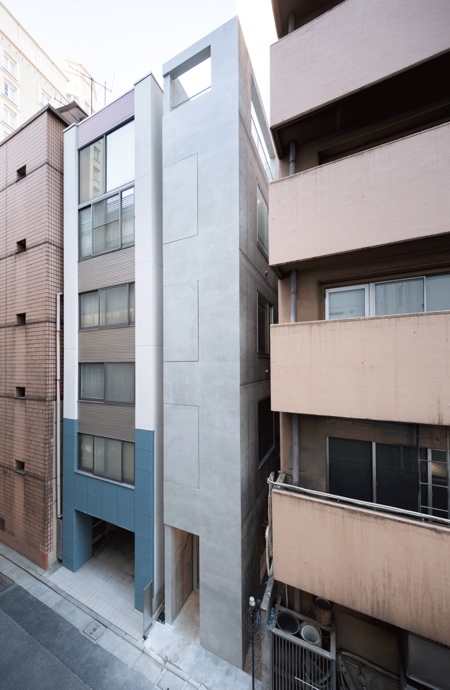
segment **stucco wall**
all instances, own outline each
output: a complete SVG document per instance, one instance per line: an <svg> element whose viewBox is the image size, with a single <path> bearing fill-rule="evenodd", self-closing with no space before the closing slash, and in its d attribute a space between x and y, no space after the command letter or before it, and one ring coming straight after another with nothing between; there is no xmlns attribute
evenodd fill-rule
<svg viewBox="0 0 450 690"><path fill-rule="evenodd" d="M450 614L450 596L448 585L450 574L450 534L446 527L434 527L351 507L338 506L307 497L302 497L274 490L273 499L274 578L298 588L324 596L330 600L447 645L450 641L448 622Z"/></svg>
<svg viewBox="0 0 450 690"><path fill-rule="evenodd" d="M275 126L383 79L449 49L448 30L450 22L450 6L446 0L409 0L405 2L393 2L389 0L372 0L368 3L357 0L347 0L331 11L326 13L275 43L271 48L271 126Z"/></svg>

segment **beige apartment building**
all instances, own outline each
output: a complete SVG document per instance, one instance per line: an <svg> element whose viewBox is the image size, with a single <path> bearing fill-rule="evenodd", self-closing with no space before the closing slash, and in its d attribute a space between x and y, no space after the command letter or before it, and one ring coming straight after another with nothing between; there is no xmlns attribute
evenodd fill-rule
<svg viewBox="0 0 450 690"><path fill-rule="evenodd" d="M450 4L444 0L332 0L271 0L279 39L271 48L271 127L279 162L279 179L270 186L269 259L279 276L279 324L271 327L271 407L281 415L281 472L271 489L273 571L264 606L286 613L288 622L266 636L268 659L264 688L366 688L448 688L450 675L450 522L449 518L450 398L449 375L450 353L450 89L447 75L450 64Z"/></svg>
<svg viewBox="0 0 450 690"><path fill-rule="evenodd" d="M76 106L66 106L56 110L48 105L0 144L0 490L0 541L46 569L56 557L55 519L61 513L57 448L57 323L58 319L57 296L63 290L63 129L86 115Z"/></svg>

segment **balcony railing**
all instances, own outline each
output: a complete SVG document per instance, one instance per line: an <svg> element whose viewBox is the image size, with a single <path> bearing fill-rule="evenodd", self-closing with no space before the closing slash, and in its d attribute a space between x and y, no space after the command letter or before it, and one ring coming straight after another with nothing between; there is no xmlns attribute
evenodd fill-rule
<svg viewBox="0 0 450 690"><path fill-rule="evenodd" d="M274 488L289 492L306 495L316 498L339 504L352 505L356 507L363 508L411 519L418 520L422 522L438 524L442 526L450 527L450 519L443 518L432 515L385 505L369 502L328 493L288 484L284 480L286 475L281 474L278 480L272 481L270 478L266 481Z"/></svg>

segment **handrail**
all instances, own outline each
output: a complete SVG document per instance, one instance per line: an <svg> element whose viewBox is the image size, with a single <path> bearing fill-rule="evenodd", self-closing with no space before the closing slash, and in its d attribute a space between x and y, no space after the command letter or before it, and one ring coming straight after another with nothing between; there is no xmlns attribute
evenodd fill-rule
<svg viewBox="0 0 450 690"><path fill-rule="evenodd" d="M423 522L436 522L445 526L450 526L450 519L443 518L431 515L399 508L392 506L386 506L381 504L368 502L360 500L327 493L274 481L268 478L267 483L277 489L284 490L288 492L299 493L313 496L317 498L329 500L338 503L345 503L351 505L355 505L360 507L374 509L378 512L394 513L401 516L414 518Z"/></svg>

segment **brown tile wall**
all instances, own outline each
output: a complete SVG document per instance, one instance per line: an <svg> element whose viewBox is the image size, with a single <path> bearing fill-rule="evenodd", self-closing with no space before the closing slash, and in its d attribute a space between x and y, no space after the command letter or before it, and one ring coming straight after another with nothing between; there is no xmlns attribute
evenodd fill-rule
<svg viewBox="0 0 450 690"><path fill-rule="evenodd" d="M47 564L47 554L54 549L53 523L54 425L54 404L56 393L55 329L56 293L63 290L62 258L63 218L63 124L48 110L0 146L0 518L4 519L4 530L0 530L0 539L41 564ZM16 253L16 243L26 238L26 252ZM25 387L26 399L16 399L16 386ZM16 459L25 463L25 475L15 471ZM16 325L17 313L26 313L26 325ZM26 177L18 179L17 170L26 164Z"/></svg>

